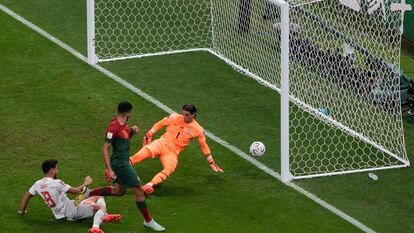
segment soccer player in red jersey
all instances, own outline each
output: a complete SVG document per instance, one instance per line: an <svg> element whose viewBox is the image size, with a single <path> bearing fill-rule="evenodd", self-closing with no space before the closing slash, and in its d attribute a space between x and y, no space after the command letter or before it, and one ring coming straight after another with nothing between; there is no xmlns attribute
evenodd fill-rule
<svg viewBox="0 0 414 233"><path fill-rule="evenodd" d="M105 143L104 143L102 151L106 169L106 176L114 180L115 184L112 186L108 186L91 190L87 190L80 196L77 198L80 200L85 197L98 195L101 196L121 196L125 194L127 188L131 188L134 193L136 204L144 219L144 226L150 228L155 231L163 231L166 229L157 223L150 215L146 204L145 197L139 178L129 162L130 150L130 140L132 136L138 132L138 127L134 125L130 129L128 126L128 120L132 112L132 105L128 102L121 102L118 106L118 115L112 119L106 131ZM112 154L109 159L109 151L112 146Z"/></svg>

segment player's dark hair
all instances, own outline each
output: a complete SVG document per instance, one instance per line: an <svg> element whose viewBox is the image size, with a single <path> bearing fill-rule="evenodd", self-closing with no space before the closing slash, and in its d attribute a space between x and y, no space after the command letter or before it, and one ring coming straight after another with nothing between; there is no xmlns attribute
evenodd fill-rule
<svg viewBox="0 0 414 233"><path fill-rule="evenodd" d="M185 104L182 108L182 110L187 111L191 113L193 116L196 112L197 114L197 110L195 106L196 105L190 104Z"/></svg>
<svg viewBox="0 0 414 233"><path fill-rule="evenodd" d="M47 160L43 161L42 166L42 170L44 174L48 173L50 169L55 168L58 163L58 161L53 159L49 159L51 160Z"/></svg>
<svg viewBox="0 0 414 233"><path fill-rule="evenodd" d="M133 108L131 103L125 101L123 102L122 102L118 104L118 108L117 109L118 113L122 113L120 114L130 112L132 109Z"/></svg>

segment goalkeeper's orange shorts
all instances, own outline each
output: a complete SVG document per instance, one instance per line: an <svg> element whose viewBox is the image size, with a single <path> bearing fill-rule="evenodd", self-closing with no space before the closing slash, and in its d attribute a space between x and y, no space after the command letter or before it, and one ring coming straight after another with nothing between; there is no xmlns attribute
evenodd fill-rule
<svg viewBox="0 0 414 233"><path fill-rule="evenodd" d="M178 157L178 153L176 153L166 141L161 139L154 140L154 141L145 147L151 151L151 158L154 158L158 156L170 156L175 155L173 156Z"/></svg>
<svg viewBox="0 0 414 233"><path fill-rule="evenodd" d="M137 156L135 161L142 161L146 159L151 158L159 157L160 160L164 168L163 173L169 176L173 173L178 164L178 153L174 152L167 143L163 140L158 139L154 141L140 150L137 154L132 157ZM148 149L147 151L148 152L142 150L145 150ZM148 153L149 150L150 153Z"/></svg>

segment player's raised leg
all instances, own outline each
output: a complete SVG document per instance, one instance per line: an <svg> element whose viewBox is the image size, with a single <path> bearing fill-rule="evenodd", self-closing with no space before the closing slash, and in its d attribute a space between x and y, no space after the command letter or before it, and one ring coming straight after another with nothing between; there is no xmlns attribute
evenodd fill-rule
<svg viewBox="0 0 414 233"><path fill-rule="evenodd" d="M143 189L146 194L150 194L154 191L154 187L168 179L170 175L174 172L178 164L178 157L176 154L169 152L171 153L167 153L160 156L160 160L163 166L163 170L156 174L150 182L143 186Z"/></svg>
<svg viewBox="0 0 414 233"><path fill-rule="evenodd" d="M119 214L110 214L106 212L106 213L102 220L104 222L102 223L107 223L111 222L115 223L121 220L122 216ZM105 201L103 197L95 196L90 198L94 198L98 197L96 201L96 205L102 209L102 210L106 211L106 205Z"/></svg>
<svg viewBox="0 0 414 233"><path fill-rule="evenodd" d="M104 223L111 222L118 222L122 218L120 214L107 214L106 209L106 204L103 196L94 196L88 198L84 200L77 206L71 205L73 206L67 205L65 212L69 217L67 218L74 221L81 219L93 217L93 223L92 228L90 228L88 232L93 233L104 233L104 231L100 229L100 225L104 222Z"/></svg>
<svg viewBox="0 0 414 233"><path fill-rule="evenodd" d="M116 183L112 186L107 186L96 188L92 190L90 190L85 187L80 194L76 197L75 202L76 207L82 201L89 197L96 196L121 196L125 194L126 190L121 184L117 183Z"/></svg>
<svg viewBox="0 0 414 233"><path fill-rule="evenodd" d="M100 187L89 191L88 196L121 196L125 194L126 190L121 184L117 183L113 184L115 185L109 186Z"/></svg>
<svg viewBox="0 0 414 233"><path fill-rule="evenodd" d="M106 208L102 207L101 205L95 204L93 206L94 215L93 220L93 226L87 231L90 233L105 233L100 229L100 225L101 225L106 214ZM83 202L87 202L88 200L92 200L98 198L100 198L96 196L84 200ZM82 206L82 203L81 204Z"/></svg>
<svg viewBox="0 0 414 233"><path fill-rule="evenodd" d="M131 165L133 166L142 161L149 158L153 158L155 157L151 151L147 146L142 147L139 151L129 158L130 160Z"/></svg>

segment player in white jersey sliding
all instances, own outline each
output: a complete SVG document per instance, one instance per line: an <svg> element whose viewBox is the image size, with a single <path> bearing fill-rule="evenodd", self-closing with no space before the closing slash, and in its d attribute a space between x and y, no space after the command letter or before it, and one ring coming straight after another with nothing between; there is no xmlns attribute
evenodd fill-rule
<svg viewBox="0 0 414 233"><path fill-rule="evenodd" d="M56 219L61 219L65 218L70 221L75 221L80 219L93 217L93 225L88 232L93 233L105 233L100 228L100 224L103 222L116 222L121 219L121 215L117 214L106 214L106 205L103 196L94 196L81 201L78 206L75 206L74 201L69 199L65 193L77 194L80 193L82 189L92 183L92 178L88 176L85 178L83 184L77 187L72 187L57 178L58 170L57 161L52 159L43 161L42 168L44 175L43 179L38 180L34 184L24 196L20 205L19 214L23 214L27 213L27 206L31 198L38 194L40 195L45 202L51 209Z"/></svg>

